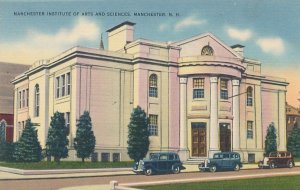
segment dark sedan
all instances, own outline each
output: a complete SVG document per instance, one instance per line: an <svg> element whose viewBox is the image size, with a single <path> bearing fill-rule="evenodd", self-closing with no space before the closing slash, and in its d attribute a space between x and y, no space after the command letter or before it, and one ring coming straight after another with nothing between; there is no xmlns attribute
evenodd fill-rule
<svg viewBox="0 0 300 190"><path fill-rule="evenodd" d="M185 169L185 167L183 166L177 153L169 152L161 152L157 153L152 153L148 159L145 159L141 160L134 165L133 170L136 174L140 174L151 175L155 173L172 173L176 174L181 172L180 171Z"/></svg>

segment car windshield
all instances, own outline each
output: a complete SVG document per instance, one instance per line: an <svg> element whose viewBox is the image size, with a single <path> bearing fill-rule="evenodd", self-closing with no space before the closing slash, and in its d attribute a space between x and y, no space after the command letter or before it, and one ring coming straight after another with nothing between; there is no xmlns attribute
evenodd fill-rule
<svg viewBox="0 0 300 190"><path fill-rule="evenodd" d="M158 154L151 154L150 156L150 160L158 160L159 156Z"/></svg>
<svg viewBox="0 0 300 190"><path fill-rule="evenodd" d="M222 159L223 158L223 154L214 154L213 158L216 159Z"/></svg>

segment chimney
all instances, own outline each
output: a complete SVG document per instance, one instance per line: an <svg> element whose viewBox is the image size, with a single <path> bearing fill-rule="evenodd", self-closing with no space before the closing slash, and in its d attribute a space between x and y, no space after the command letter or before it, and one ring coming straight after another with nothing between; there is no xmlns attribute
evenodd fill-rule
<svg viewBox="0 0 300 190"><path fill-rule="evenodd" d="M244 48L245 46L238 44L231 46L232 49L243 57L244 57Z"/></svg>
<svg viewBox="0 0 300 190"><path fill-rule="evenodd" d="M123 50L125 45L133 41L134 31L134 27L132 27L136 24L128 21L126 21L124 22L111 28L112 29L107 30L108 34L108 50L111 51L116 51Z"/></svg>

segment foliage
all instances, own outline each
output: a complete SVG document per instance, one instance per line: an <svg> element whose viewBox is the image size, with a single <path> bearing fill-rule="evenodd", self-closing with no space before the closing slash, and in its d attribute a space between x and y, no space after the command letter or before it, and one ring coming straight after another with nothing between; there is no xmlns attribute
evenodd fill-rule
<svg viewBox="0 0 300 190"><path fill-rule="evenodd" d="M277 142L276 138L277 138L276 134L276 130L274 126L274 125L273 121L271 124L269 124L267 131L267 133L265 141L265 153L268 155L270 152L277 151Z"/></svg>
<svg viewBox="0 0 300 190"><path fill-rule="evenodd" d="M36 162L41 161L42 157L41 152L41 146L38 140L37 132L31 121L31 119L27 119L26 122L25 127L20 138L16 143L13 154L14 161L15 160L19 162Z"/></svg>
<svg viewBox="0 0 300 190"><path fill-rule="evenodd" d="M46 144L47 154L54 157L54 160L58 163L59 163L61 158L66 158L68 155L68 150L67 146L68 146L67 132L67 128L65 124L65 121L63 113L57 112L55 112L53 116L51 118L50 127L48 131L48 135Z"/></svg>
<svg viewBox="0 0 300 190"><path fill-rule="evenodd" d="M6 132L5 134L6 126L4 121L1 121L0 124L0 142L5 142L6 138Z"/></svg>
<svg viewBox="0 0 300 190"><path fill-rule="evenodd" d="M81 115L77 124L76 136L74 140L74 147L77 153L77 157L82 159L82 161L83 163L85 158L89 158L94 151L95 149L95 144L96 142L94 134L92 130L92 125L91 118L89 114L90 113L86 111L82 114L84 115Z"/></svg>
<svg viewBox="0 0 300 190"><path fill-rule="evenodd" d="M291 133L288 138L287 147L288 151L289 151L294 155L292 156L296 156L299 151L300 153L300 130L297 124L297 121L294 125L293 129Z"/></svg>
<svg viewBox="0 0 300 190"><path fill-rule="evenodd" d="M150 144L149 140L148 123L149 125L148 119L145 112L140 108L142 107L137 106L137 108L134 108L131 114L130 122L128 126L128 139L127 144L128 142L128 147L127 149L129 157L135 161L137 161L144 158L146 155L149 149L149 144Z"/></svg>
<svg viewBox="0 0 300 190"><path fill-rule="evenodd" d="M12 168L25 169L39 170L48 169L77 169L96 168L131 168L134 163L132 161L124 162L84 162L84 163L77 161L61 161L59 165L55 162L40 161L42 162L25 162L27 163L19 162L0 162L0 166L8 167Z"/></svg>

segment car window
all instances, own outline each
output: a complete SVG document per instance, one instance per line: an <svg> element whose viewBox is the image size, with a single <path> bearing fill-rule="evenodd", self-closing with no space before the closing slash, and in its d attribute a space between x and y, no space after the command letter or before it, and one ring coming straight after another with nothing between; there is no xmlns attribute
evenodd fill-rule
<svg viewBox="0 0 300 190"><path fill-rule="evenodd" d="M167 160L167 158L168 158L166 154L162 154L162 156L161 154L159 160Z"/></svg>
<svg viewBox="0 0 300 190"><path fill-rule="evenodd" d="M175 155L174 154L170 154L169 156L169 160L175 160Z"/></svg>
<svg viewBox="0 0 300 190"><path fill-rule="evenodd" d="M229 154L225 154L224 153L223 158L229 158Z"/></svg>
<svg viewBox="0 0 300 190"><path fill-rule="evenodd" d="M158 160L159 155L155 154L150 154L150 160Z"/></svg>
<svg viewBox="0 0 300 190"><path fill-rule="evenodd" d="M271 152L270 155L270 157L277 157L277 153L275 152Z"/></svg>
<svg viewBox="0 0 300 190"><path fill-rule="evenodd" d="M285 157L285 153L283 151L281 154L280 152L280 157Z"/></svg>

